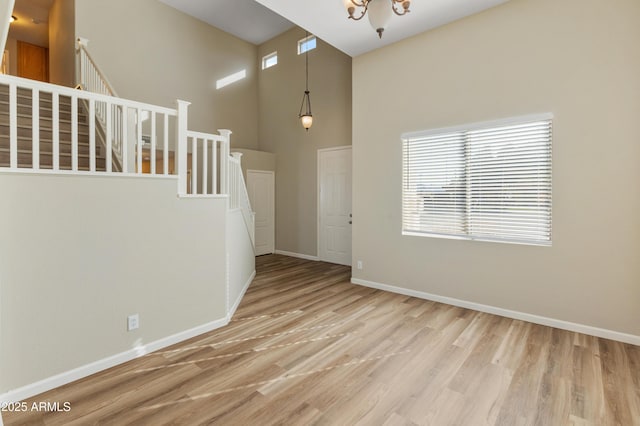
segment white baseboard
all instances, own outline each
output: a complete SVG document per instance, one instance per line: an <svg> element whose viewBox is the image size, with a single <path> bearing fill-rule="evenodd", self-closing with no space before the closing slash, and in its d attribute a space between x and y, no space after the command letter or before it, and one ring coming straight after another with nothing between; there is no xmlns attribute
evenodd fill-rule
<svg viewBox="0 0 640 426"><path fill-rule="evenodd" d="M496 307L428 293L351 277L351 282L355 284L399 294L405 295L469 309L533 323L604 338L640 346L640 336L633 335L586 325L520 312Z"/></svg>
<svg viewBox="0 0 640 426"><path fill-rule="evenodd" d="M5 393L0 396L0 402L18 402L55 388L72 382L104 370L164 348L199 335L227 325L229 321L226 317L175 334L134 348L85 365L56 375L48 378Z"/></svg>
<svg viewBox="0 0 640 426"><path fill-rule="evenodd" d="M256 275L256 271L254 270L245 284L243 288L237 298L234 304L231 308L227 314L227 323L230 321L238 307L245 294Z"/></svg>
<svg viewBox="0 0 640 426"><path fill-rule="evenodd" d="M280 250L276 250L275 253L276 254L288 256L302 259L314 261L319 261L319 257L303 254L291 252Z"/></svg>

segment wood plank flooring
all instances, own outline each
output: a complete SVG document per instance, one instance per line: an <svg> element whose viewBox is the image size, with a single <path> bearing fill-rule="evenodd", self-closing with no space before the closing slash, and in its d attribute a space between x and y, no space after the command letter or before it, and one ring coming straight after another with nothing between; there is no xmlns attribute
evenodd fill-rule
<svg viewBox="0 0 640 426"><path fill-rule="evenodd" d="M240 425L640 425L640 347L625 344L349 284L351 268L275 255L257 257L257 275L229 326L154 353L36 397L28 401L71 402L71 411L54 413L3 413L6 425L85 425L89 424L140 425L199 425L203 424Z"/></svg>

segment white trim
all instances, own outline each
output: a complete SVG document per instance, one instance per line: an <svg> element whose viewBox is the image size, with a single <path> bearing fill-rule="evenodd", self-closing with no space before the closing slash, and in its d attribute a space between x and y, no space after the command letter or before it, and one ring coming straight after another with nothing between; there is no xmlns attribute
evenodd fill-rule
<svg viewBox="0 0 640 426"><path fill-rule="evenodd" d="M227 314L227 322L229 322L235 313L246 292L256 275L256 271L254 270L249 278L245 284L234 304L230 309Z"/></svg>
<svg viewBox="0 0 640 426"><path fill-rule="evenodd" d="M183 199L224 199L229 198L229 195L225 194L178 194L178 198Z"/></svg>
<svg viewBox="0 0 640 426"><path fill-rule="evenodd" d="M270 53L262 57L261 65L261 69L264 70L276 66L278 63L278 54L277 50L275 51ZM275 58L275 63L271 64L272 65L267 65L267 63L271 58Z"/></svg>
<svg viewBox="0 0 640 426"><path fill-rule="evenodd" d="M351 150L353 155L353 145L343 145L334 147L319 149L317 151L317 177L316 175L317 183L317 190L316 188L317 196L317 203L316 220L317 224L316 229L317 251L318 257L314 260L324 260L320 258L321 253L320 246L321 246L320 239L321 231L320 227L321 205L321 182L320 159L320 153L324 152L346 150ZM351 164L352 169L354 164ZM351 266L350 264L345 266ZM353 156L352 161L353 163Z"/></svg>
<svg viewBox="0 0 640 426"><path fill-rule="evenodd" d="M291 252L280 250L275 250L275 254L281 255L298 258L308 260L315 261L319 261L320 259L316 256L309 255Z"/></svg>
<svg viewBox="0 0 640 426"><path fill-rule="evenodd" d="M628 334L606 329L530 314L477 303L428 293L351 277L351 282L358 285L404 295L451 305L500 316L547 326L570 331L613 340L640 346L640 336Z"/></svg>
<svg viewBox="0 0 640 426"><path fill-rule="evenodd" d="M318 45L317 37L315 35L311 34L297 41L297 55L301 55L312 50L316 49ZM304 51L303 52L301 47L313 39L315 39L315 46Z"/></svg>
<svg viewBox="0 0 640 426"><path fill-rule="evenodd" d="M110 178L114 177L121 178L151 179L158 180L177 180L178 176L176 175L150 174L122 172L100 172L63 170L41 169L36 170L30 169L15 169L0 167L0 174L36 175L61 176L67 177L70 176L76 176L104 178Z"/></svg>
<svg viewBox="0 0 640 426"><path fill-rule="evenodd" d="M0 402L17 402L83 378L96 373L137 358L180 342L227 325L229 321L226 317L175 334L128 350L65 372L53 376L37 382L12 390L0 395Z"/></svg>

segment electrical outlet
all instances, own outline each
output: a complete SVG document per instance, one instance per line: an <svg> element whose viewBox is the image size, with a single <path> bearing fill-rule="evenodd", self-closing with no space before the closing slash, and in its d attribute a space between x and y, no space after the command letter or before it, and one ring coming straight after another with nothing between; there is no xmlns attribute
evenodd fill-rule
<svg viewBox="0 0 640 426"><path fill-rule="evenodd" d="M127 331L131 331L135 329L139 328L139 314L134 314L127 317Z"/></svg>
<svg viewBox="0 0 640 426"><path fill-rule="evenodd" d="M358 260L357 263L357 268L358 270L362 270L363 268L363 262L360 260Z"/></svg>

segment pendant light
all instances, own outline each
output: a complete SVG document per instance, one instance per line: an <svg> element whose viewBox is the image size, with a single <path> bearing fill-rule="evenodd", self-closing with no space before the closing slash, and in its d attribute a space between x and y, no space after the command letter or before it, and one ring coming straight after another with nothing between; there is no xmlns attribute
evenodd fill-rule
<svg viewBox="0 0 640 426"><path fill-rule="evenodd" d="M308 86L308 49L305 52L305 70L306 82L305 91L302 100L298 117L300 118L302 126L303 126L307 132L313 123L313 119L311 111L310 94ZM306 36L308 39L308 32L306 32Z"/></svg>

